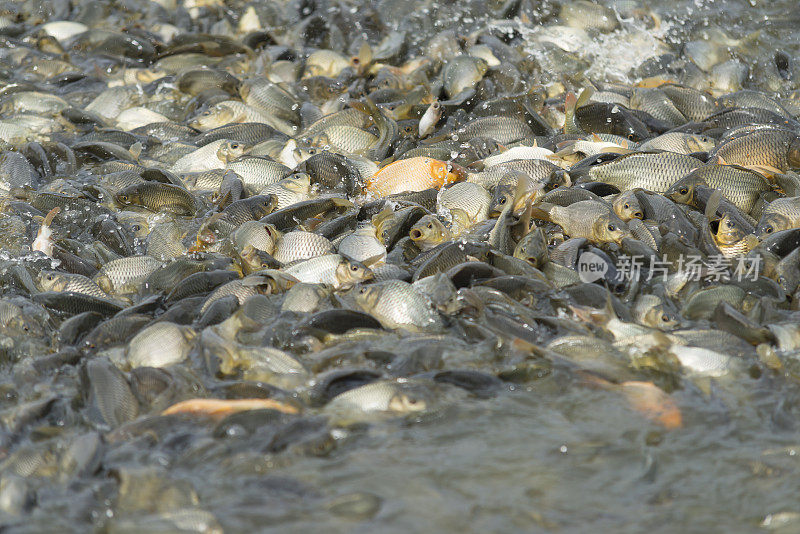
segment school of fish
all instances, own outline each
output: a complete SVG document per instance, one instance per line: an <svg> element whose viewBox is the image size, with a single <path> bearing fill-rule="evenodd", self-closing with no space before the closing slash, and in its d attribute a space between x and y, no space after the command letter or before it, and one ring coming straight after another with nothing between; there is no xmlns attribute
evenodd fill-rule
<svg viewBox="0 0 800 534"><path fill-rule="evenodd" d="M447 4L296 0L132 0L128 2L5 0L0 11L0 483L0 524L18 532L38 531L60 516L110 532L242 532L304 499L319 517L381 521L383 499L369 491L337 495L295 480L260 479L276 465L335 457L339 449L370 446L351 437L446 417L460 406L485 404L555 377L569 377L568 388L585 388L618 399L628 417L662 435L682 432L693 417L679 397L687 389L712 399L716 391L741 391L760 381L792 384L800 369L800 61L768 44L768 31L737 32L710 24L676 33L654 3L527 0ZM242 486L230 486L227 505L212 502L198 486L173 473L213 465ZM639 53L634 59L598 59L592 45L615 37ZM256 495L271 492L273 511L259 517ZM800 514L780 517L797 528Z"/></svg>

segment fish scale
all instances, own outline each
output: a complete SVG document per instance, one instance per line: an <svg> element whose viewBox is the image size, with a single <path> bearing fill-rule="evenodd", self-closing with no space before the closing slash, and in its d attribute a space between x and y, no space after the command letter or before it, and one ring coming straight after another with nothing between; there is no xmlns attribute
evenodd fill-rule
<svg viewBox="0 0 800 534"><path fill-rule="evenodd" d="M458 183L444 190L439 194L437 210L440 214L448 212L453 209L460 209L465 211L472 222L479 222L487 219L491 199L490 195L484 188L477 184L465 182L466 183Z"/></svg>
<svg viewBox="0 0 800 534"><path fill-rule="evenodd" d="M533 138L533 133L530 127L524 122L518 119L511 117L486 117L476 119L457 129L454 133L460 141L465 141L479 136L488 137L502 144L507 144L529 138Z"/></svg>
<svg viewBox="0 0 800 534"><path fill-rule="evenodd" d="M800 164L800 153L798 153L800 138L796 133L788 130L770 128L762 129L729 140L720 144L709 154L709 158L720 157L728 164L745 165L765 165L785 171L792 167ZM789 152L796 151L794 156Z"/></svg>
<svg viewBox="0 0 800 534"><path fill-rule="evenodd" d="M333 251L333 246L329 240L322 236L311 232L299 231L293 231L282 235L277 241L274 254L275 259L282 263L289 263L324 255Z"/></svg>
<svg viewBox="0 0 800 534"><path fill-rule="evenodd" d="M613 185L622 191L640 188L659 193L667 191L674 183L702 165L699 160L685 155L664 152L655 154L637 153L623 155L610 162L592 167L589 173L590 178Z"/></svg>
<svg viewBox="0 0 800 534"><path fill-rule="evenodd" d="M750 212L761 193L772 189L771 185L761 174L736 165L720 165L710 164L699 168L688 175L686 179L697 178L703 179L712 188L721 190L724 196L743 211Z"/></svg>
<svg viewBox="0 0 800 534"><path fill-rule="evenodd" d="M124 293L136 291L141 283L151 274L162 265L162 260L149 256L132 256L113 260L103 265L93 280L102 288L106 286L108 290L114 293Z"/></svg>

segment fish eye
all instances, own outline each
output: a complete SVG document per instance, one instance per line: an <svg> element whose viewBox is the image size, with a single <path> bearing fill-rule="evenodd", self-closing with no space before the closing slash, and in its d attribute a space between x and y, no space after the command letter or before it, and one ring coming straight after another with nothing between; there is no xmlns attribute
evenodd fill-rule
<svg viewBox="0 0 800 534"><path fill-rule="evenodd" d="M505 197L501 197L499 200L499 204L503 205L504 204L507 202L507 198Z"/></svg>
<svg viewBox="0 0 800 534"><path fill-rule="evenodd" d="M232 149L237 149L241 146L238 143L234 143L230 145Z"/></svg>
<svg viewBox="0 0 800 534"><path fill-rule="evenodd" d="M428 223L427 228L429 229L433 229L433 227L432 223Z"/></svg>
<svg viewBox="0 0 800 534"><path fill-rule="evenodd" d="M728 228L732 228L734 225L732 221L728 220L726 222L726 227Z"/></svg>
<svg viewBox="0 0 800 534"><path fill-rule="evenodd" d="M131 227L134 232L138 232L141 228L140 225L136 224L135 224Z"/></svg>
<svg viewBox="0 0 800 534"><path fill-rule="evenodd" d="M53 280L53 276L52 274L48 274L46 277L46 278L48 281L52 281Z"/></svg>
<svg viewBox="0 0 800 534"><path fill-rule="evenodd" d="M354 264L350 266L351 271L355 272L359 271L359 266Z"/></svg>
<svg viewBox="0 0 800 534"><path fill-rule="evenodd" d="M128 195L123 194L119 196L120 201L125 202L129 201L128 200Z"/></svg>
<svg viewBox="0 0 800 534"><path fill-rule="evenodd" d="M22 329L24 332L28 332L29 330L29 329L28 325L24 324L23 323Z"/></svg>
<svg viewBox="0 0 800 534"><path fill-rule="evenodd" d="M367 288L365 287L361 287L359 290L359 294L363 294L362 295L367 293Z"/></svg>
<svg viewBox="0 0 800 534"><path fill-rule="evenodd" d="M684 187L683 187L679 189L679 194L684 195L688 194L688 188Z"/></svg>
<svg viewBox="0 0 800 534"><path fill-rule="evenodd" d="M773 232L773 229L771 225L768 225L764 227L764 232L768 234Z"/></svg>
<svg viewBox="0 0 800 534"><path fill-rule="evenodd" d="M663 314L661 318L662 321L664 322L668 322L670 320L668 315L664 314Z"/></svg>
<svg viewBox="0 0 800 534"><path fill-rule="evenodd" d="M607 227L609 231L615 231L617 229L615 225L613 224L609 224Z"/></svg>
<svg viewBox="0 0 800 534"><path fill-rule="evenodd" d="M210 110L207 110L202 113L203 116L210 116L211 114Z"/></svg>
<svg viewBox="0 0 800 534"><path fill-rule="evenodd" d="M625 203L623 207L624 207L625 210L630 209L630 207L629 203Z"/></svg>

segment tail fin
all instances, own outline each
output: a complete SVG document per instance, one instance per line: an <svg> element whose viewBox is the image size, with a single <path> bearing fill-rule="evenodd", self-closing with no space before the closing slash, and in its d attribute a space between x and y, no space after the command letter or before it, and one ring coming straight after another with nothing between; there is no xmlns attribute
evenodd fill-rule
<svg viewBox="0 0 800 534"><path fill-rule="evenodd" d="M532 206L531 211L531 218L542 220L548 222L552 222L551 219L550 212L556 205L549 203L545 202L541 202L537 204Z"/></svg>

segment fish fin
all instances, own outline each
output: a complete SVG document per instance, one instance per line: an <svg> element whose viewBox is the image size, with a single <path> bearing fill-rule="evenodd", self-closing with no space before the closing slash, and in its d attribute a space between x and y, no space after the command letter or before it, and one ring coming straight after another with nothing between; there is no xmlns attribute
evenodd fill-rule
<svg viewBox="0 0 800 534"><path fill-rule="evenodd" d="M525 204L525 208L520 216L517 224L523 229L523 235L529 233L531 230L531 221L532 217L533 203L529 200Z"/></svg>
<svg viewBox="0 0 800 534"><path fill-rule="evenodd" d="M545 202L541 202L535 205L532 205L531 210L531 217L535 219L551 222L550 212L555 205L550 203Z"/></svg>
<svg viewBox="0 0 800 534"><path fill-rule="evenodd" d="M772 166L764 164L765 165L743 165L743 167L756 172L768 178L773 178L777 175L783 173L783 171Z"/></svg>
<svg viewBox="0 0 800 534"><path fill-rule="evenodd" d="M606 313L609 318L609 320L614 319L619 319L614 308L612 298L611 292L608 290L606 290L605 297L604 313Z"/></svg>
<svg viewBox="0 0 800 534"><path fill-rule="evenodd" d="M587 87L582 90L575 103L575 108L576 110L586 105L591 98L595 92L592 87Z"/></svg>
<svg viewBox="0 0 800 534"><path fill-rule="evenodd" d="M45 226L49 226L52 224L53 220L58 213L60 213L61 209L60 207L56 206L49 211L43 220L42 225Z"/></svg>
<svg viewBox="0 0 800 534"><path fill-rule="evenodd" d="M602 140L597 133L592 133L591 136L591 140L595 142L603 142Z"/></svg>
<svg viewBox="0 0 800 534"><path fill-rule="evenodd" d="M568 140L566 141L562 141L556 144L556 147L559 151L554 154L559 154L560 152L566 148L569 148L574 146L577 142L576 140Z"/></svg>
<svg viewBox="0 0 800 534"><path fill-rule="evenodd" d="M394 120L399 120L411 118L410 113L413 107L421 103L426 103L430 104L437 100L433 97L432 102L425 102L426 98L426 95L430 95L430 90L427 86L427 84L419 84L406 95L405 101L396 108L394 110L391 114Z"/></svg>
<svg viewBox="0 0 800 534"><path fill-rule="evenodd" d="M139 141L138 141L132 145L131 146L129 150L130 154L133 156L134 160L138 162L140 156L143 150L143 146L141 142Z"/></svg>
<svg viewBox="0 0 800 534"><path fill-rule="evenodd" d="M627 148L621 147L607 147L603 149L603 152L620 154L622 155L631 153L633 151Z"/></svg>
<svg viewBox="0 0 800 534"><path fill-rule="evenodd" d="M389 218L395 211L389 206L385 206L383 209L372 217L372 223L377 227L385 220Z"/></svg>
<svg viewBox="0 0 800 534"><path fill-rule="evenodd" d="M360 63L359 69L363 70L367 68L372 62L373 58L373 53L372 49L367 41L364 41L361 46L358 53L357 57Z"/></svg>
<svg viewBox="0 0 800 534"><path fill-rule="evenodd" d="M216 198L212 198L212 203L220 207L224 207L228 205L232 202L232 191L228 189L222 197L217 196Z"/></svg>
<svg viewBox="0 0 800 534"><path fill-rule="evenodd" d="M557 150L554 154L545 156L548 160L555 161L560 160L578 153L578 152L575 148L577 141L573 140L560 142L556 146Z"/></svg>
<svg viewBox="0 0 800 534"><path fill-rule="evenodd" d="M370 269L374 264L375 265L381 262L385 257L385 253L380 253L380 254L364 259L361 263Z"/></svg>
<svg viewBox="0 0 800 534"><path fill-rule="evenodd" d="M526 173L520 173L518 176L515 188L513 202L515 204L532 190L537 189L537 183Z"/></svg>
<svg viewBox="0 0 800 534"><path fill-rule="evenodd" d="M706 208L704 214L709 220L713 218L716 214L720 204L723 196L721 191L718 189L714 190L706 204Z"/></svg>
<svg viewBox="0 0 800 534"><path fill-rule="evenodd" d="M723 157L718 155L717 157L716 155L717 163L717 164L722 165L727 165L727 163L723 158Z"/></svg>
<svg viewBox="0 0 800 534"><path fill-rule="evenodd" d="M226 218L226 213L224 212L218 212L213 214L204 221L203 226L203 227L207 227L210 224L212 224L224 218Z"/></svg>
<svg viewBox="0 0 800 534"><path fill-rule="evenodd" d="M749 251L756 247L760 242L759 238L754 234L748 234L742 239Z"/></svg>
<svg viewBox="0 0 800 534"><path fill-rule="evenodd" d="M577 99L576 95L571 91L566 94L565 100L565 111L572 112L576 109Z"/></svg>

